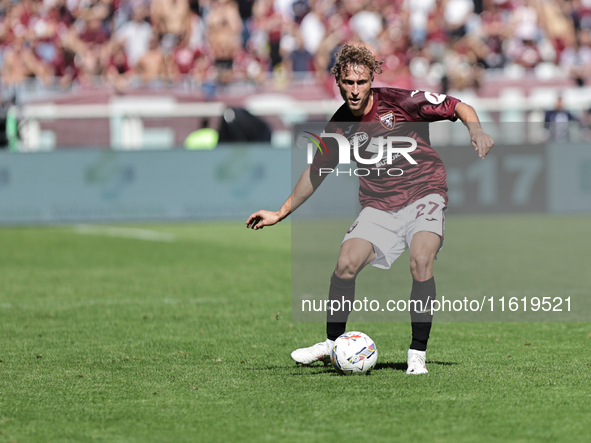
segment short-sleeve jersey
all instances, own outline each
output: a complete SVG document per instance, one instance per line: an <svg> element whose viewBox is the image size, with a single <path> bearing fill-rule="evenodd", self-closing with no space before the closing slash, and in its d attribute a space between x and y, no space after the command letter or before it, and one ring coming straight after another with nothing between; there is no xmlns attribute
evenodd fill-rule
<svg viewBox="0 0 591 443"><path fill-rule="evenodd" d="M394 154L391 164L386 164L386 159L371 165L358 163L360 184L359 197L362 208L371 207L386 211L399 209L427 195L434 193L442 195L447 205L447 193L446 172L442 161L436 152L430 145L428 123L445 119L454 120L455 107L460 100L445 95L416 90L412 91L398 88L372 88L373 96L373 105L370 112L361 117L354 116L345 104L336 112L325 128L325 133L337 133L345 136L351 144L353 139L357 137L359 156L363 159L369 159L376 156L378 141L378 137L401 136L414 138L417 143L416 149L408 154L418 163L412 165L404 155ZM338 165L339 159L338 145L334 139L325 136L326 152L316 151L311 167L312 173L318 175L330 169L348 169L356 164L352 149L350 150L351 165Z"/></svg>

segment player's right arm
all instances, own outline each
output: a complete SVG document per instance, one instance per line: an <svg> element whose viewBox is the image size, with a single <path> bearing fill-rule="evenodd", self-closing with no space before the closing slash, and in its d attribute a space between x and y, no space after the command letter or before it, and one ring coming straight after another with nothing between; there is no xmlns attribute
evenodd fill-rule
<svg viewBox="0 0 591 443"><path fill-rule="evenodd" d="M249 216L246 222L246 227L256 230L261 229L265 226L271 226L286 218L310 197L325 179L326 175L316 175L311 172L311 166L309 166L302 174L298 182L294 188L291 194L285 202L277 212L262 210L256 212Z"/></svg>

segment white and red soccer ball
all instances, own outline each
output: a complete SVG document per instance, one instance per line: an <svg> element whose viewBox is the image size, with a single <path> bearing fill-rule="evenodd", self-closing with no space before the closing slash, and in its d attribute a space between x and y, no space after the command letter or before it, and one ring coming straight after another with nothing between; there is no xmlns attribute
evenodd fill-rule
<svg viewBox="0 0 591 443"><path fill-rule="evenodd" d="M346 375L357 374L366 374L375 366L378 356L376 345L369 336L361 332L356 331L352 331L341 335L335 341L331 354L331 359L333 364L339 373Z"/></svg>

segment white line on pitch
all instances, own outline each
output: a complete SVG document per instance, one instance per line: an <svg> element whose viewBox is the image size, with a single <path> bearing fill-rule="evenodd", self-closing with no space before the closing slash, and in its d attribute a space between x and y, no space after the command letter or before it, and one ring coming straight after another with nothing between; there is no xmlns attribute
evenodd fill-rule
<svg viewBox="0 0 591 443"><path fill-rule="evenodd" d="M180 304L184 303L195 304L226 303L226 298L203 298L181 299L176 299L164 298L166 299L148 300L135 299L137 300L126 299L114 300L110 299L106 300L87 300L67 303L53 302L41 302L32 304L26 303L4 303L0 304L0 309L11 309L15 308L26 309L52 308L61 309L65 309L81 307L101 306L122 305L145 305L168 304Z"/></svg>
<svg viewBox="0 0 591 443"><path fill-rule="evenodd" d="M137 239L150 241L171 242L175 242L175 236L174 234L136 228L131 228L107 226L83 224L79 224L74 227L76 233L87 235L99 235L113 237Z"/></svg>

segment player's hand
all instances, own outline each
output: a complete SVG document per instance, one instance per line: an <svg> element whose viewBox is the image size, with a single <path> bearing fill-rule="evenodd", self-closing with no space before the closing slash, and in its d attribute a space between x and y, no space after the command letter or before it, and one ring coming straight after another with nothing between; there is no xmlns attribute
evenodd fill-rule
<svg viewBox="0 0 591 443"><path fill-rule="evenodd" d="M494 141L490 135L484 133L484 132L480 131L472 137L471 142L472 146L474 147L478 154L481 159L484 159L490 150L494 145Z"/></svg>
<svg viewBox="0 0 591 443"><path fill-rule="evenodd" d="M265 226L271 226L279 222L281 219L278 213L270 211L261 210L249 216L246 222L246 227L256 230L261 229Z"/></svg>

